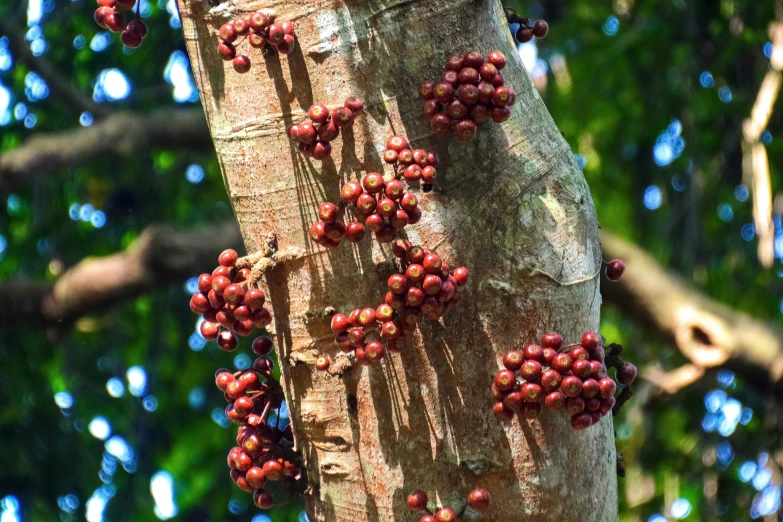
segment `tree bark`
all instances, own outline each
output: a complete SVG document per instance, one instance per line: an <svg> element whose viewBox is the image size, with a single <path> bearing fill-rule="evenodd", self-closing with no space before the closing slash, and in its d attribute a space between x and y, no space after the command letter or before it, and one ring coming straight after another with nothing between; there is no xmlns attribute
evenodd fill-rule
<svg viewBox="0 0 783 522"><path fill-rule="evenodd" d="M247 0L210 8L208 3L180 0L180 12L189 53L228 192L248 251L255 251L268 233L275 233L281 248L300 249L304 255L269 272L266 285L274 311L278 354L298 447L304 455L310 487L306 507L312 521L412 521L404 499L415 488L425 489L436 502L457 508L473 487L489 489L494 500L485 520L554 521L566 517L597 522L617 520L615 453L611 417L585 431L573 431L566 415L543 414L541 419L501 425L492 415L490 386L504 352L538 339L545 331L560 331L569 343L599 326L600 296L598 282L601 260L595 211L583 175L516 55L498 0L336 0L329 2L295 0L275 4L279 19L295 21L298 47L288 58L251 52L252 69L241 76L216 55L217 31L223 22L269 5ZM372 367L353 366L339 375L316 372L312 364L319 353L337 357L326 309L344 311L381 303L392 252L371 240L327 252L311 243L306 235L320 201L336 201L343 182L384 167L379 154L388 137L404 133L414 146L437 151L442 157L436 191L418 194L425 215L418 225L406 229L410 240L438 251L451 266L466 265L473 271L461 305L436 323L426 321L401 352ZM519 95L510 121L481 128L476 139L468 144L433 137L416 94L419 82L439 78L448 55L476 49L485 53L499 48L510 60L503 74ZM364 99L368 111L335 144L333 156L322 163L303 158L286 137L286 126L301 122L313 101L337 107L350 94Z"/></svg>

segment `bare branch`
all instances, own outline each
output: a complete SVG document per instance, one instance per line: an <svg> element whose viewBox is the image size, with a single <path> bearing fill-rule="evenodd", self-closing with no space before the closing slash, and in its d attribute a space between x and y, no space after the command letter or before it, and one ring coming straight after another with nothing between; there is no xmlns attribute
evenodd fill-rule
<svg viewBox="0 0 783 522"><path fill-rule="evenodd" d="M20 147L0 155L0 185L10 185L22 178L29 178L84 163L100 156L113 155L121 157L128 157L151 148L187 148L208 150L212 147L202 110L198 109L161 109L147 114L117 113L89 127L71 129L66 131L48 134L40 134L31 138Z"/></svg>
<svg viewBox="0 0 783 522"><path fill-rule="evenodd" d="M85 259L70 269L54 285L22 280L10 281L0 284L0 325L27 323L65 325L86 314L105 311L109 306L156 290L165 284L183 284L187 278L214 269L219 253L226 248L242 249L241 237L235 223L229 222L215 226L183 232L164 226L149 226L127 250L106 257Z"/></svg>
<svg viewBox="0 0 783 522"><path fill-rule="evenodd" d="M600 235L605 258L622 258L629 266L620 282L602 284L602 292L606 299L631 315L640 322L650 326L666 338L673 340L678 348L695 366L703 369L724 366L744 376L755 385L783 394L783 333L777 328L715 301L673 274L667 272L647 253L603 230Z"/></svg>
<svg viewBox="0 0 783 522"><path fill-rule="evenodd" d="M35 56L28 47L22 34L9 22L0 18L0 33L8 36L10 51L17 61L25 64L27 68L38 74L46 83L51 93L71 107L77 114L86 111L98 117L106 116L109 112L105 108L94 102L90 96L83 93L71 85L69 79L58 71L55 66L44 58Z"/></svg>

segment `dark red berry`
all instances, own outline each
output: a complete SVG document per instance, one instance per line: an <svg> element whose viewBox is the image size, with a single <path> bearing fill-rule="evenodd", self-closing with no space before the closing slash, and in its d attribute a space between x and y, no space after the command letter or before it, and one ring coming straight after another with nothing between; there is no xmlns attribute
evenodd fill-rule
<svg viewBox="0 0 783 522"><path fill-rule="evenodd" d="M504 54L497 50L493 50L489 55L487 61L491 64L495 66L497 70L501 70L505 67L506 63L506 58Z"/></svg>
<svg viewBox="0 0 783 522"><path fill-rule="evenodd" d="M254 288L250 288L245 293L244 300L244 304L252 311L260 310L263 306L265 302L265 296L264 292L260 289Z"/></svg>
<svg viewBox="0 0 783 522"><path fill-rule="evenodd" d="M346 202L355 203L359 197L363 192L362 186L356 181L348 181L343 187L341 191L341 199Z"/></svg>
<svg viewBox="0 0 783 522"><path fill-rule="evenodd" d="M555 370L551 369L544 370L541 377L541 384L545 391L550 392L550 393L558 390L561 384L563 378L561 374Z"/></svg>
<svg viewBox="0 0 783 522"><path fill-rule="evenodd" d="M443 103L447 103L451 102L454 96L454 87L451 83L445 82L440 82L435 85L433 92L434 99L438 101Z"/></svg>
<svg viewBox="0 0 783 522"><path fill-rule="evenodd" d="M515 36L517 41L521 43L525 43L530 42L533 38L534 34L532 28L528 26L521 26L517 31Z"/></svg>
<svg viewBox="0 0 783 522"><path fill-rule="evenodd" d="M439 113L434 115L430 120L431 128L436 135L441 136L445 136L449 134L451 127L451 120L448 115L443 113Z"/></svg>
<svg viewBox="0 0 783 522"><path fill-rule="evenodd" d="M344 107L352 111L353 114L356 114L360 112L364 109L364 104L362 100L355 96L351 96L346 99L344 103Z"/></svg>
<svg viewBox="0 0 783 522"><path fill-rule="evenodd" d="M492 120L497 123L502 123L506 121L510 118L511 114L510 108L506 106L497 106L492 109L491 114Z"/></svg>
<svg viewBox="0 0 783 522"><path fill-rule="evenodd" d="M589 360L589 353L585 348L581 346L577 346L570 351L569 355L573 361L582 360Z"/></svg>
<svg viewBox="0 0 783 522"><path fill-rule="evenodd" d="M427 509L427 503L428 499L426 493L421 490L414 490L407 498L407 504L410 509L414 511L422 511Z"/></svg>
<svg viewBox="0 0 783 522"><path fill-rule="evenodd" d="M461 70L463 66L464 61L462 56L451 56L447 61L446 65L446 69L457 72Z"/></svg>
<svg viewBox="0 0 783 522"><path fill-rule="evenodd" d="M592 425L592 418L591 414L586 412L582 412L572 416L571 419L571 424L574 429L578 430L582 430L588 428Z"/></svg>
<svg viewBox="0 0 783 522"><path fill-rule="evenodd" d="M555 332L546 333L542 336L541 341L541 346L545 348L551 348L557 351L562 347L563 342L563 338L560 334Z"/></svg>
<svg viewBox="0 0 783 522"><path fill-rule="evenodd" d="M420 85L418 90L419 96L422 100L431 100L434 96L434 92L433 94L435 84L432 82L425 82Z"/></svg>
<svg viewBox="0 0 783 522"><path fill-rule="evenodd" d="M580 395L583 389L582 382L578 377L574 376L567 376L562 379L561 385L561 390L566 396L571 398L576 397Z"/></svg>
<svg viewBox="0 0 783 522"><path fill-rule="evenodd" d="M636 366L628 362L624 362L616 371L616 375L618 383L626 386L631 384L635 379L637 374L637 370Z"/></svg>
<svg viewBox="0 0 783 522"><path fill-rule="evenodd" d="M264 356L269 354L273 349L274 346L273 341L270 337L264 336L260 336L254 340L252 344L252 348L253 352L260 356Z"/></svg>
<svg viewBox="0 0 783 522"><path fill-rule="evenodd" d="M598 381L600 398L604 399L608 399L614 396L616 389L616 385L615 381L608 377L603 377Z"/></svg>
<svg viewBox="0 0 783 522"><path fill-rule="evenodd" d="M586 379L590 378L592 371L592 367L590 361L582 359L578 359L573 362L572 369L573 374L581 379Z"/></svg>
<svg viewBox="0 0 783 522"><path fill-rule="evenodd" d="M545 399L545 404L548 409L554 411L558 410L562 410L565 408L566 400L565 396L562 392L556 391L548 394Z"/></svg>
<svg viewBox="0 0 783 522"><path fill-rule="evenodd" d="M111 12L107 12L104 18L104 22L107 28L113 32L118 32L122 31L125 26L124 21L122 14L112 10Z"/></svg>
<svg viewBox="0 0 783 522"><path fill-rule="evenodd" d="M485 57L480 53L476 51L473 51L466 54L463 59L463 67L469 67L473 68L477 70L483 65L485 61Z"/></svg>
<svg viewBox="0 0 783 522"><path fill-rule="evenodd" d="M313 158L317 160L321 161L325 159L331 155L332 147L330 143L320 141L316 141L313 145L311 153Z"/></svg>
<svg viewBox="0 0 783 522"><path fill-rule="evenodd" d="M313 104L309 109L308 114L309 118L315 123L319 124L324 123L329 119L330 112L326 106L322 104Z"/></svg>
<svg viewBox="0 0 783 522"><path fill-rule="evenodd" d="M491 502L491 496L489 492L483 489L476 488L468 494L468 504L475 510L481 512L485 511L489 506Z"/></svg>
<svg viewBox="0 0 783 522"><path fill-rule="evenodd" d="M129 29L125 29L121 35L121 41L126 47L131 48L136 48L140 46L142 40L142 36L138 33Z"/></svg>
<svg viewBox="0 0 783 522"><path fill-rule="evenodd" d="M395 151L399 153L403 150L408 149L408 142L403 136L395 135L388 139L386 146L386 149Z"/></svg>
<svg viewBox="0 0 783 522"><path fill-rule="evenodd" d="M259 509L266 510L270 509L274 504L274 500L272 494L269 492L261 489L254 491L253 498L253 502Z"/></svg>
<svg viewBox="0 0 783 522"><path fill-rule="evenodd" d="M599 384L597 380L593 378L588 378L583 381L583 385L582 396L587 399L591 399L597 396L600 392Z"/></svg>
<svg viewBox="0 0 783 522"><path fill-rule="evenodd" d="M345 236L348 241L353 243L357 243L361 241L364 237L365 233L365 226L358 222L350 222L346 225L345 232Z"/></svg>
<svg viewBox="0 0 783 522"><path fill-rule="evenodd" d="M238 55L233 59L232 64L236 72L240 73L244 73L250 70L251 64L250 60L247 56L243 55Z"/></svg>
<svg viewBox="0 0 783 522"><path fill-rule="evenodd" d="M510 391L514 389L516 385L516 379L515 375L512 371L508 370L500 370L496 375L494 381L495 386L501 391Z"/></svg>
<svg viewBox="0 0 783 522"><path fill-rule="evenodd" d="M524 362L524 358L522 353L518 351L511 351L506 353L503 359L503 363L505 367L509 370L513 372L519 370Z"/></svg>
<svg viewBox="0 0 783 522"><path fill-rule="evenodd" d="M600 334L596 332L587 332L582 336L581 345L586 351L591 353L595 351L598 347L602 347L602 338Z"/></svg>
<svg viewBox="0 0 783 522"><path fill-rule="evenodd" d="M328 356L322 356L317 359L316 360L315 365L316 369L320 371L327 371L330 365L330 360Z"/></svg>
<svg viewBox="0 0 783 522"><path fill-rule="evenodd" d="M542 408L540 402L526 402L523 407L522 416L527 419L534 419L539 417L541 413Z"/></svg>
<svg viewBox="0 0 783 522"><path fill-rule="evenodd" d="M355 118L354 113L350 109L343 107L338 107L333 111L332 116L332 120L334 124L338 127L345 127L352 124Z"/></svg>
<svg viewBox="0 0 783 522"><path fill-rule="evenodd" d="M230 352L236 349L238 343L236 335L232 332L225 330L220 332L217 339L218 345L221 349L225 351Z"/></svg>
<svg viewBox="0 0 783 522"><path fill-rule="evenodd" d="M547 36L549 28L548 23L542 19L538 19L534 24L532 30L534 36L538 38L543 38Z"/></svg>
<svg viewBox="0 0 783 522"><path fill-rule="evenodd" d="M455 129L455 135L458 141L463 141L463 142L472 140L475 136L477 129L476 123L470 119L463 119L456 124Z"/></svg>
<svg viewBox="0 0 783 522"><path fill-rule="evenodd" d="M532 360L528 359L522 365L520 369L520 374L527 382L538 383L542 375L542 367L541 363L536 360Z"/></svg>
<svg viewBox="0 0 783 522"><path fill-rule="evenodd" d="M456 512L450 508L441 508L435 513L435 518L436 522L453 522L457 520Z"/></svg>

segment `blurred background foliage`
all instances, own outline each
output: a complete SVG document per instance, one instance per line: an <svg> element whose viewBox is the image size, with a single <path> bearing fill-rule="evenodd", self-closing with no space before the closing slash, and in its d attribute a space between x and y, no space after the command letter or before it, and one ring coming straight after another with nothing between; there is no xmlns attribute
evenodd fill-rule
<svg viewBox="0 0 783 522"><path fill-rule="evenodd" d="M520 53L548 107L583 165L603 227L636 243L712 297L758 318L779 324L783 306L783 220L775 213L775 267L764 270L757 259L749 180L742 178L742 122L748 116L770 62L770 26L783 14L777 2L752 0L556 0L528 3L505 2L525 15L550 21L550 37L520 47ZM68 332L17 324L0 329L0 500L0 521L75 520L240 520L257 522L305 520L300 502L258 516L249 496L230 483L224 459L233 441L223 414L224 401L211 382L216 367L249 365L249 356L224 354L193 331L196 322L187 305L195 281L185 280L107 311L78 320ZM628 477L619 483L622 521L780 519L782 472L780 404L726 370L708 372L701 380L672 396L644 386L615 423L619 449L624 453ZM31 59L49 62L71 89L94 101L99 110L149 112L164 107L198 107L174 0L142 1L141 11L150 31L139 50L123 49L118 36L102 32L91 19L95 6L87 0L33 0L0 4L0 155L43 133L92 125L99 115L61 99L29 65ZM2 186L5 208L0 211L0 277L51 281L85 257L111 254L128 246L148 224L163 222L186 228L233 219L213 151L146 150L129 160L109 156L31 180ZM687 362L675 347L636 324L619 309L605 305L601 330L610 340L623 343L641 367L654 363L671 370ZM770 157L773 192L780 187L775 172L783 157L780 116L775 112L761 137ZM12 41L22 37L29 58L14 55Z"/></svg>

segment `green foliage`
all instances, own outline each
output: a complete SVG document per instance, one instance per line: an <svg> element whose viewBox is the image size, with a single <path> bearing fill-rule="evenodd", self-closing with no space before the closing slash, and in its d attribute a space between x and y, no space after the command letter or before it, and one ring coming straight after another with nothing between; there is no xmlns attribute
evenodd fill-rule
<svg viewBox="0 0 783 522"><path fill-rule="evenodd" d="M755 242L741 239L742 227L752 221L751 202L737 200L734 189L743 182L740 151L741 123L748 116L769 62L763 52L768 24L776 19L773 3L744 0L614 0L555 0L512 7L550 21L550 36L539 43L539 57L546 61L550 72L535 79L550 110L575 152L581 155L602 226L635 241L716 299L761 318L780 321L780 271L759 268ZM24 521L84 519L86 501L100 486L104 443L91 435L88 426L92 418L103 415L134 450L136 469L130 474L119 467L110 480L117 493L107 504L105 520L156 520L149 478L160 469L172 473L181 520L251 520L250 497L232 486L224 462L233 436L209 416L224 403L211 381L216 367L233 367L233 359L210 343L200 352L187 348L195 321L187 306L188 294L179 285L78 322L72 331L18 327L0 331L3 353L0 374L0 463L0 494L19 497ZM0 233L8 244L0 256L0 280L15 276L49 281L84 257L109 254L127 247L149 223L168 222L185 228L232 218L214 152L153 151L128 162L109 157L13 186L0 213ZM775 409L750 386L721 375L727 393L753 410L752 420L727 437L702 429L707 391L722 389L713 373L674 397L640 394L616 421L619 449L624 452L628 478L620 483L622 521L644 521L669 509L677 498L687 499L692 510L685 520L746 520L757 491L737 478L740 465L780 446ZM93 4L81 1L59 3L43 17L42 31L48 47L42 58L54 65L74 88L88 97L101 70L116 67L126 74L134 90L126 100L100 104L113 110L147 111L176 104L162 75L173 50L185 50L180 30L171 28L165 3L151 5L149 35L139 50L123 50L117 34L102 53L89 48L99 29L92 20ZM28 66L17 61L8 71L0 71L0 81L38 120L32 129L15 120L0 128L0 151L12 150L36 134L78 127L81 110L51 95L33 103L24 97ZM603 332L613 341L623 343L635 362L671 369L685 362L674 347L632 323L622 311L605 306ZM667 166L656 166L652 148L675 119L681 123L685 149ZM143 366L148 376L148 394L158 399L155 412L127 391L126 372L133 365ZM67 217L73 204L89 204L106 214L103 228ZM773 169L783 158L779 137L780 118L775 113L769 127L773 190L780 186ZM0 17L22 32L26 29L25 4L2 3ZM302 508L299 503L272 512L274 521L295 521ZM644 193L653 186L660 190L662 204L656 209L645 208ZM58 497L76 494L80 505L69 515L58 507ZM106 381L117 376L126 386L123 397L109 397ZM205 180L194 184L185 179L186 169L195 163L205 170ZM63 390L73 395L74 406L60 411L52 397ZM249 509L233 515L228 508L231 499L240 499ZM717 212L721 204L731 205L732 218L724 221ZM701 87L700 75L709 70L715 87ZM730 88L732 101L720 101L719 88ZM204 405L188 400L198 390L204 391ZM73 47L78 34L87 40L82 49ZM728 442L733 450L732 459L723 458ZM615 17L618 31L611 36L611 17Z"/></svg>

